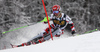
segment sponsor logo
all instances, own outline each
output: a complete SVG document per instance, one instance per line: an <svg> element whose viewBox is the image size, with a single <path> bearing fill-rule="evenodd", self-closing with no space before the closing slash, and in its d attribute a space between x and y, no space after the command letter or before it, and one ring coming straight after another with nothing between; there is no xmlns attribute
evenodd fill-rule
<svg viewBox="0 0 100 52"><path fill-rule="evenodd" d="M56 7L52 8L55 9L56 9Z"/></svg>
<svg viewBox="0 0 100 52"><path fill-rule="evenodd" d="M53 22L56 24L60 25L64 25L66 21L63 20L63 21L54 20Z"/></svg>

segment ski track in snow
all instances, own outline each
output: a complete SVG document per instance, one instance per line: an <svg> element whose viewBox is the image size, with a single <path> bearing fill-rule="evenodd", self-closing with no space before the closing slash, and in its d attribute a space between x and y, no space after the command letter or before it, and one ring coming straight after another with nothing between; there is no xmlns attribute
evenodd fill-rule
<svg viewBox="0 0 100 52"><path fill-rule="evenodd" d="M38 23L37 24L29 26L30 27L27 27L17 30L7 33L5 37L4 35L4 37L0 39L0 49L4 49L3 48L5 49L6 46L6 49L11 48L10 43L14 45L18 45L28 41L30 40L39 33L43 31L47 26L48 28L48 24ZM54 40L58 39L65 38L69 37L70 33L70 32L65 31L63 35L59 37L53 37ZM51 21L50 23L52 23ZM50 40L51 40L51 39L50 38ZM5 46L5 47L4 48L4 46Z"/></svg>

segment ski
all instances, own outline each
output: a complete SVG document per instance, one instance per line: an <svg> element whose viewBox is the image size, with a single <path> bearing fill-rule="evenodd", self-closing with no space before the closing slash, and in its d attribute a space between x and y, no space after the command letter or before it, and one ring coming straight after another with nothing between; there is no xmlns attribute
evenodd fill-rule
<svg viewBox="0 0 100 52"><path fill-rule="evenodd" d="M12 45L10 42L11 47L14 48L18 46Z"/></svg>
<svg viewBox="0 0 100 52"><path fill-rule="evenodd" d="M10 42L10 44L13 49L13 46Z"/></svg>

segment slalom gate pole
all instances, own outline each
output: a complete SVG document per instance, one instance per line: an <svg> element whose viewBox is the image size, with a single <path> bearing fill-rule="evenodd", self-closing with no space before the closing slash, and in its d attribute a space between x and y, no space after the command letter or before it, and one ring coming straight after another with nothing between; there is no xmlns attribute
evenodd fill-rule
<svg viewBox="0 0 100 52"><path fill-rule="evenodd" d="M49 21L47 12L45 7L44 0L42 0L43 5L45 12L47 19L50 32L52 40L53 40L52 32L51 29Z"/></svg>
<svg viewBox="0 0 100 52"><path fill-rule="evenodd" d="M98 30L99 29L96 29L83 33L84 34L90 33ZM77 36L79 35L78 33Z"/></svg>
<svg viewBox="0 0 100 52"><path fill-rule="evenodd" d="M14 31L20 29L27 27L29 26L27 25L25 26L24 26L14 29L7 31L1 33L3 34Z"/></svg>

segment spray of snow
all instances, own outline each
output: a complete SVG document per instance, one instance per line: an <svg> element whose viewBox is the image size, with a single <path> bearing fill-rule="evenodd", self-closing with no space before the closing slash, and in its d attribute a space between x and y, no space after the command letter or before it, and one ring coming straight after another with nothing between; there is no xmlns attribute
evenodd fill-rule
<svg viewBox="0 0 100 52"><path fill-rule="evenodd" d="M10 43L14 45L18 45L28 41L32 39L34 36L38 35L38 33L42 32L44 29L48 27L48 24L38 23L37 24L29 26L30 27L27 27L17 30L7 33L6 36L1 39L0 40L0 49L4 49L2 48L6 47L6 49L11 48ZM67 37L71 34L69 32L69 35L67 31L65 31L65 32L61 37L57 38L54 37L54 39L66 38ZM51 24L53 23L51 22L50 22Z"/></svg>

